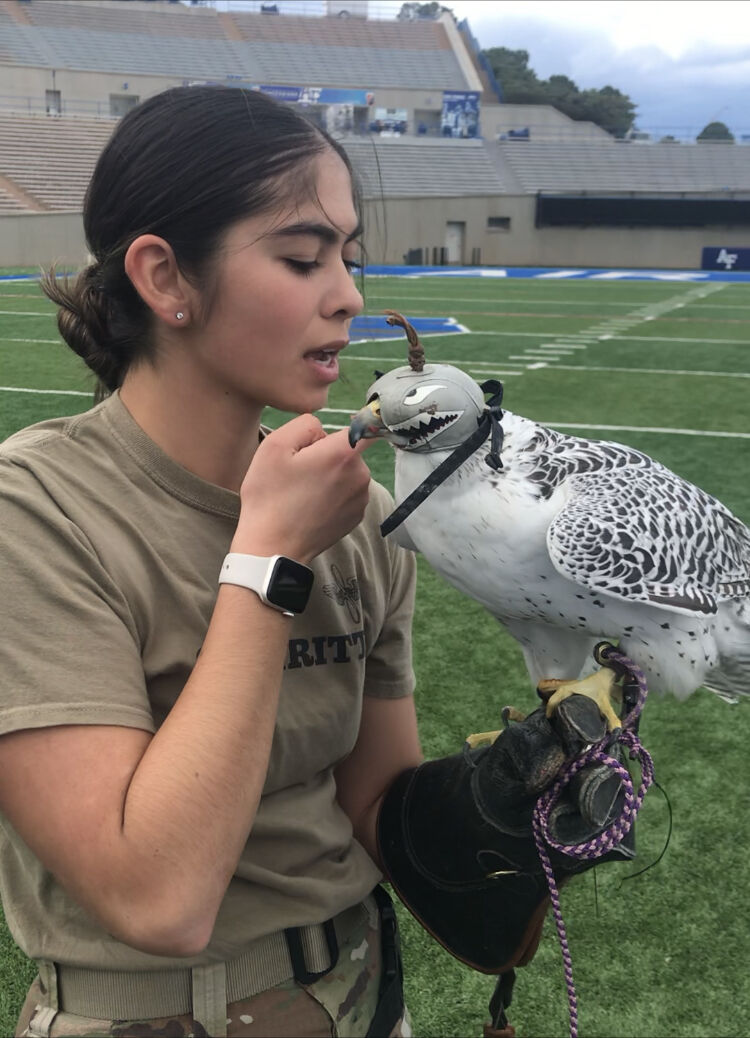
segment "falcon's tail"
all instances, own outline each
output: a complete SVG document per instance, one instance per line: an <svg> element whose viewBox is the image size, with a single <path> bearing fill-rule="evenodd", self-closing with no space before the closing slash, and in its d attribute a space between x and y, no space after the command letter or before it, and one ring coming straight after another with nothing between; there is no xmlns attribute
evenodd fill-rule
<svg viewBox="0 0 750 1038"><path fill-rule="evenodd" d="M712 671L703 686L728 703L737 704L742 696L750 696L750 656L725 662L720 670Z"/></svg>
<svg viewBox="0 0 750 1038"><path fill-rule="evenodd" d="M704 683L705 687L726 701L732 703L737 703L742 696L750 696L750 603L746 600L739 602L734 602L725 609L721 606L716 631L716 637L720 652L720 660L719 667L708 675Z"/></svg>

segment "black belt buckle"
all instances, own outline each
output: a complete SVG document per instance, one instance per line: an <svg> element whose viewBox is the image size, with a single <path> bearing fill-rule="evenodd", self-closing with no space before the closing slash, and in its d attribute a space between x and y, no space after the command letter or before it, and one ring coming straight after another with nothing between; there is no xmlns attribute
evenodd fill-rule
<svg viewBox="0 0 750 1038"><path fill-rule="evenodd" d="M286 928L284 932L291 961L295 980L304 985L309 985L317 981L331 972L337 963L339 954L339 948L333 919L330 919L321 924L325 934L330 963L328 967L318 972L311 972L307 969L302 942L300 928L296 927Z"/></svg>

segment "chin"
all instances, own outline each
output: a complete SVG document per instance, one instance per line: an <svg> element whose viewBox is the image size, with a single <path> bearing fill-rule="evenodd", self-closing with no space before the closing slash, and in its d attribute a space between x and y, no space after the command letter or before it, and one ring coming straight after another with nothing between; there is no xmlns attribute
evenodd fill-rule
<svg viewBox="0 0 750 1038"><path fill-rule="evenodd" d="M304 414L313 413L325 407L328 402L328 391L324 390L301 395L285 400L270 403L269 405L283 411L289 412L297 415Z"/></svg>

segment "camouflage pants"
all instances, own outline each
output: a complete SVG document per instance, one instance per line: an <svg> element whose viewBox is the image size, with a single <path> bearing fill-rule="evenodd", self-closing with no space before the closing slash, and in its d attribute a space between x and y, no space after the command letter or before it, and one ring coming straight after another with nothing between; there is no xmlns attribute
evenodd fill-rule
<svg viewBox="0 0 750 1038"><path fill-rule="evenodd" d="M291 979L252 997L227 1005L227 1037L232 1038L331 1038L361 1038L366 1035L377 1005L381 971L381 945L378 917L365 916L339 950L338 962L332 971L315 983L304 986ZM177 1038L207 1038L206 1029L189 1014L148 1020L113 1020L93 1019L53 1009L37 977L29 991L17 1024L16 1038ZM390 1033L378 1038L409 1038L411 1032L405 1012Z"/></svg>

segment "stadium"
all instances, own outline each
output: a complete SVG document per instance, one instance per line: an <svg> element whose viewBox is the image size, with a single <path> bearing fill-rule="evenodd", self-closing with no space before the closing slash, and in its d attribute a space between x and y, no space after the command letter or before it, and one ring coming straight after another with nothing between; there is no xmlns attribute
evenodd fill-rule
<svg viewBox="0 0 750 1038"><path fill-rule="evenodd" d="M81 206L97 158L120 118L140 102L174 86L217 84L261 91L292 106L336 137L354 166L364 208L365 312L352 324L352 338L321 419L326 430L341 429L362 405L375 368L387 371L405 363L404 337L382 319L386 307L408 315L423 338L428 361L456 364L476 379L500 378L511 411L572 434L621 442L654 457L750 522L750 469L748 412L750 276L750 145L618 140L593 123L573 121L550 106L507 104L470 25L447 12L409 17L366 0L193 4L160 0L0 0L0 439L46 418L80 413L91 406L94 384L82 362L61 345L52 304L38 291L39 268L80 269L87 261ZM639 817L636 867L610 865L575 880L562 898L578 992L581 1034L630 1038L749 1034L750 988L746 969L747 747L750 729L747 701L730 704L702 689L683 703L653 695L646 706L641 733L670 804L652 790ZM420 733L427 758L455 753L468 733L498 727L502 705L535 706L518 646L481 607L444 583L420 557L414 642ZM481 1035L494 980L459 964L400 908L407 1002L417 1037ZM511 1016L518 1036L566 1034L568 1010L558 938L549 918L536 957L519 975ZM0 1034L11 1034L35 968L0 930ZM374 476L393 490L393 451L384 443L366 452ZM291 416L271 409L266 422L275 428Z"/></svg>

